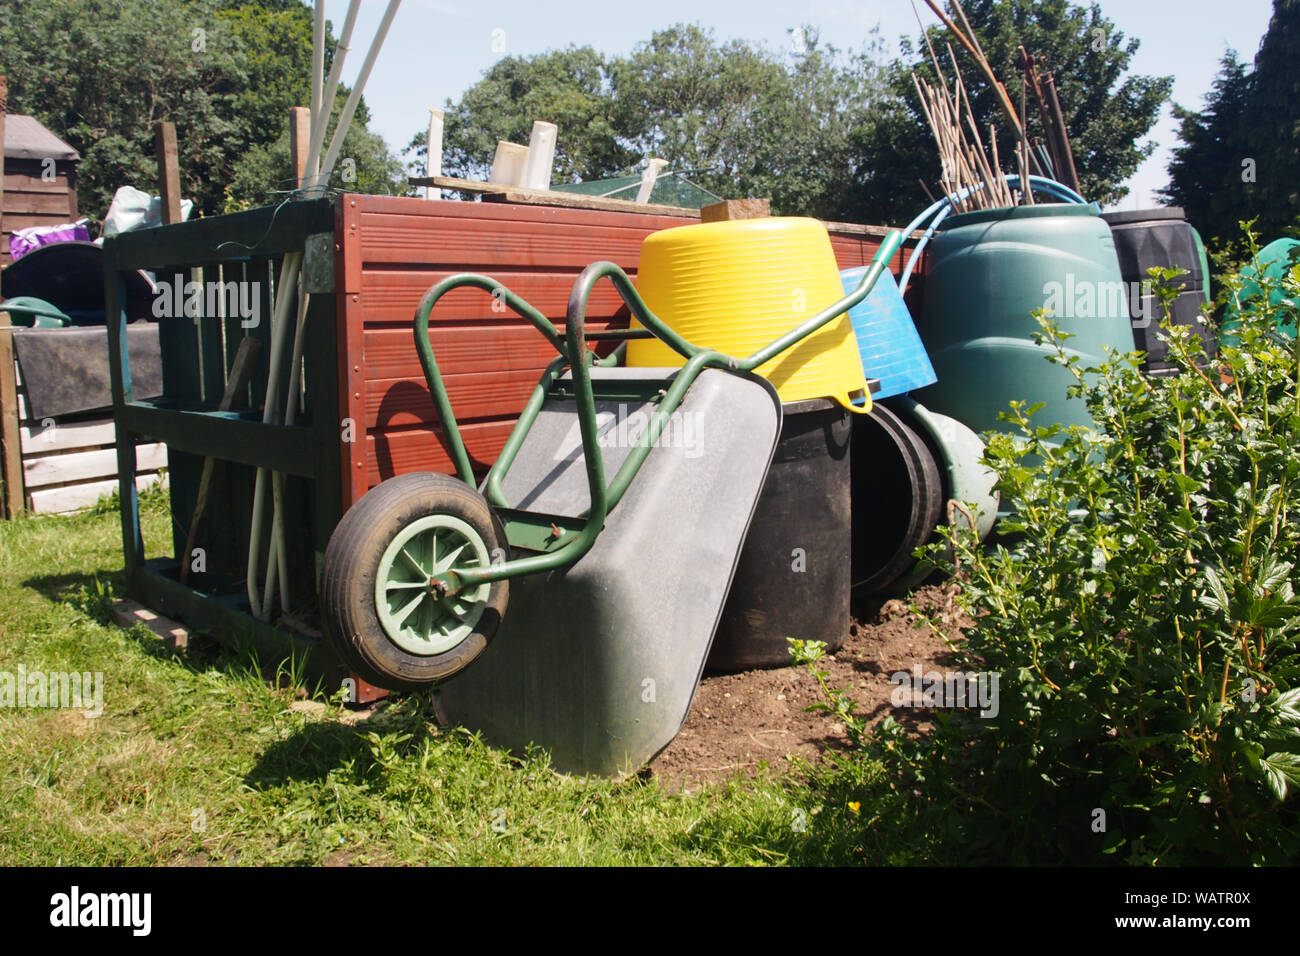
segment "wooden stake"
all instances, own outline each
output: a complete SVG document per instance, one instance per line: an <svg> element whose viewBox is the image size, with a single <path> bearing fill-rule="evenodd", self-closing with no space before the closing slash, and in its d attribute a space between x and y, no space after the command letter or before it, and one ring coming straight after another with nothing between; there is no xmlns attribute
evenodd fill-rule
<svg viewBox="0 0 1300 956"><path fill-rule="evenodd" d="M430 178L442 175L442 165L445 111L437 108L429 108L430 118L427 140L425 177ZM441 190L430 187L425 187L425 199L436 199L441 198Z"/></svg>
<svg viewBox="0 0 1300 956"><path fill-rule="evenodd" d="M1058 175L1064 183L1076 192L1079 192L1079 183L1062 111L1059 101L1053 76L1049 73L1043 77L1045 95L1051 116L1060 156L1057 161L1059 166Z"/></svg>
<svg viewBox="0 0 1300 956"><path fill-rule="evenodd" d="M304 107L291 107L289 114L289 128L291 161L294 174L294 189L300 189L304 187L308 175L307 168L308 153L310 149L311 133L311 109Z"/></svg>
<svg viewBox="0 0 1300 956"><path fill-rule="evenodd" d="M18 411L11 324L7 312L0 311L0 476L4 482L4 494L0 506L5 517L12 518L24 511L24 496ZM3 227L4 207L3 177L4 171L3 145L7 100L7 77L0 73L0 231ZM0 301L4 295L0 289Z"/></svg>
<svg viewBox="0 0 1300 956"><path fill-rule="evenodd" d="M0 443L3 447L4 501L5 517L13 518L22 513L25 507L15 370L12 329L8 313L0 310Z"/></svg>
<svg viewBox="0 0 1300 956"><path fill-rule="evenodd" d="M161 121L155 124L155 139L163 222L165 224L179 223L182 218L177 139L175 125L169 121Z"/></svg>
<svg viewBox="0 0 1300 956"><path fill-rule="evenodd" d="M4 201L4 191L3 170L4 166L3 147L5 123L5 117L7 110L7 78L4 74L0 74L0 236L3 235ZM0 300L4 296L0 294Z"/></svg>

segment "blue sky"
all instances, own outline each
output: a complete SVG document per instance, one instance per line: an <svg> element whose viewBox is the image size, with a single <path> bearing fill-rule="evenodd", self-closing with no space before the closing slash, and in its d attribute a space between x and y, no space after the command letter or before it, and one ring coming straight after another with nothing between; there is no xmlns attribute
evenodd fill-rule
<svg viewBox="0 0 1300 956"><path fill-rule="evenodd" d="M782 3L753 0L662 0L650 3L571 0L404 0L364 93L375 129L397 150L428 125L427 109L456 99L504 54L528 55L571 44L589 44L606 53L626 53L655 30L679 22L695 22L715 30L720 38L738 37L783 49L790 44L789 29L806 23L819 29L822 39L841 47L860 47L877 24L894 52L899 35L917 35L916 21L907 0L792 0ZM1199 108L1215 76L1222 53L1230 47L1251 61L1268 24L1272 0L1099 0L1103 13L1126 35L1142 41L1130 68L1140 73L1175 76L1174 101ZM1168 108L1151 136L1160 147L1130 182L1134 193L1121 205L1131 208L1152 204L1151 191L1165 185L1169 146L1175 142L1175 126ZM348 83L354 79L387 0L364 0L343 76ZM347 0L327 0L326 9L337 34L347 11ZM934 18L917 0L928 24Z"/></svg>

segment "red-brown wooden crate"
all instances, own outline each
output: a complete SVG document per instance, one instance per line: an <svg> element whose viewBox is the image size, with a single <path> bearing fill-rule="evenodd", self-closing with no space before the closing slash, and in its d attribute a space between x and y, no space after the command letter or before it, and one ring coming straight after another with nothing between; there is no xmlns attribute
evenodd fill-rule
<svg viewBox="0 0 1300 956"><path fill-rule="evenodd" d="M367 435L364 483L368 489L388 478L414 471L431 471L454 474L455 470L448 449L435 430L430 428L415 428ZM484 471L496 460L514 424L512 420L489 421L461 425L461 434L475 471Z"/></svg>
<svg viewBox="0 0 1300 956"><path fill-rule="evenodd" d="M449 453L432 424L436 417L411 338L410 323L421 298L431 285L456 272L481 272L497 278L562 328L570 290L579 272L593 261L612 260L634 277L641 244L650 233L695 221L681 218L548 207L384 197L347 196L339 202L340 339L349 353L340 357L348 415L365 425L361 456L344 452L344 464L352 472L344 494L352 500L387 477L415 470L454 472ZM510 312L493 312L490 295L478 290L456 290L439 303L431 318L430 337L475 468L486 469L496 457L543 368L554 358L554 350L532 326ZM831 223L831 244L840 269L868 264L879 247L880 234L859 228L836 229ZM607 281L595 287L587 305L590 329L627 323L627 308ZM890 264L896 275L904 263L900 254Z"/></svg>

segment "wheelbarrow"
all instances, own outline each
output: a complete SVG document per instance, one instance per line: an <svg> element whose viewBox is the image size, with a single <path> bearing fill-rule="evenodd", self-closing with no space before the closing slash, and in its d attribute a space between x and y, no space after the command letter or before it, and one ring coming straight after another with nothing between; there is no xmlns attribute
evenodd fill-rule
<svg viewBox="0 0 1300 956"><path fill-rule="evenodd" d="M756 501L779 429L781 406L771 385L752 373L867 297L903 239L896 230L887 236L855 291L744 359L687 342L647 307L625 272L612 262L593 262L578 277L570 297L563 335L547 318L497 280L478 274L456 274L436 284L424 296L415 314L414 341L457 475L410 473L383 481L354 504L332 533L324 558L321 590L322 622L331 647L360 678L392 690L423 690L461 673L485 652L508 612L511 583L539 594L587 556L625 500L636 496L643 465L683 404L706 380L720 407L734 400L725 396L727 381L744 378L752 391L761 386L774 423L766 459L754 463L753 497ZM478 485L428 334L430 314L444 295L462 286L482 289L535 326L558 353L542 374L497 460ZM560 465L511 489L512 471L523 448L554 424L573 423L573 452L554 455L584 488L564 490ZM650 419L638 438L613 459L602 437L598 406L633 395L643 402ZM593 332L584 328L588 299L596 283L607 277L641 327ZM681 369L619 369L628 339L658 337L685 360ZM752 513L751 501L733 533L732 550L738 551ZM589 343L613 340L618 345L603 359L589 349ZM728 570L717 601L723 600L730 579Z"/></svg>

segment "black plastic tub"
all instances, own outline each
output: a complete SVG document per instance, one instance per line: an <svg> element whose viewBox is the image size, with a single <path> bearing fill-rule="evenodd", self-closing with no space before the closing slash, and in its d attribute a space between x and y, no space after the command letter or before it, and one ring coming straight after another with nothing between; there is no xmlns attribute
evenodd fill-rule
<svg viewBox="0 0 1300 956"><path fill-rule="evenodd" d="M1111 228L1127 296L1135 347L1148 353L1142 368L1149 376L1171 374L1176 366L1167 358L1168 348L1161 336L1160 323L1164 318L1163 308L1154 293L1144 282L1149 279L1147 270L1153 266L1184 269L1186 274L1172 281L1173 286L1183 288L1171 307L1173 325L1191 327L1200 337L1206 358L1217 355L1217 343L1208 324L1199 322L1197 318L1208 310L1210 298L1210 280L1204 248L1199 235L1187 220L1181 207L1164 207L1103 214L1102 218Z"/></svg>
<svg viewBox="0 0 1300 956"><path fill-rule="evenodd" d="M820 399L784 404L783 424L774 459L750 527L705 669L718 672L787 666L792 663L787 638L824 641L832 653L844 643L850 621L850 543L851 525L850 418L859 418L832 401Z"/></svg>

